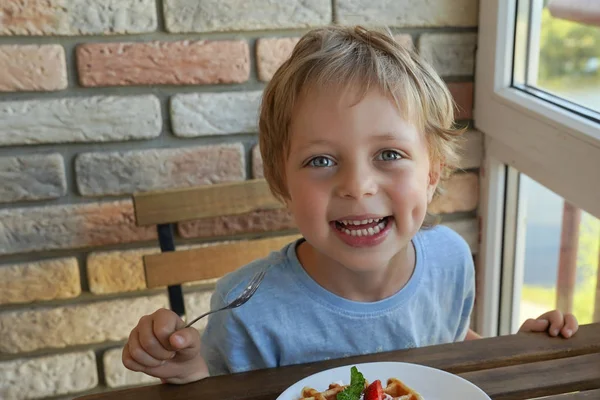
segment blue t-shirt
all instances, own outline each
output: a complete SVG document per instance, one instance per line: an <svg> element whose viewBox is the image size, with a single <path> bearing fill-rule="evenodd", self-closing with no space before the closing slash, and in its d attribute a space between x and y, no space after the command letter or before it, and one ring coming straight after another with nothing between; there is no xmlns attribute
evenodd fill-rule
<svg viewBox="0 0 600 400"><path fill-rule="evenodd" d="M467 332L474 299L474 267L470 248L458 234L443 225L421 230L413 239L416 255L415 269L408 283L394 295L376 302L359 302L346 299L329 292L312 279L301 266L296 254L297 240L262 259L257 260L223 277L218 283L211 299L211 309L219 308L228 303L242 292L253 275L262 268L269 268L265 279L253 297L241 307L211 315L202 338L202 354L208 364L211 375L230 373L338 358L356 355L440 344L463 340Z"/></svg>

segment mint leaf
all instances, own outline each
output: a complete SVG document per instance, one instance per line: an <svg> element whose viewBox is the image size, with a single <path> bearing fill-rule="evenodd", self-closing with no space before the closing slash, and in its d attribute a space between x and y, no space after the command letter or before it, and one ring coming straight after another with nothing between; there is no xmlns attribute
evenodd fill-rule
<svg viewBox="0 0 600 400"><path fill-rule="evenodd" d="M351 385L353 386L357 385L360 386L361 390L364 389L365 379L363 375L358 371L357 367L353 366L351 369Z"/></svg>
<svg viewBox="0 0 600 400"><path fill-rule="evenodd" d="M359 400L364 388L365 383L365 379L363 375L358 370L354 365L351 369L351 381L349 386L345 388L342 392L338 393L336 397L337 400Z"/></svg>

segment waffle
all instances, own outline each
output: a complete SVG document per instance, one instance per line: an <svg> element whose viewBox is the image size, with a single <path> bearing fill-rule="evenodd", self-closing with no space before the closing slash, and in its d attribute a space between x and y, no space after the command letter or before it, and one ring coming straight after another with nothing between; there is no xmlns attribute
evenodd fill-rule
<svg viewBox="0 0 600 400"><path fill-rule="evenodd" d="M424 400L419 394L396 378L391 378L387 380L387 385L384 389L384 392L395 400ZM338 393L344 390L347 386L340 385L332 382L327 390L320 392L313 388L307 387L302 388L301 397L299 400L335 400ZM365 382L365 388L368 387L369 382Z"/></svg>
<svg viewBox="0 0 600 400"><path fill-rule="evenodd" d="M387 380L387 385L384 389L384 392L389 395L396 400L423 400L423 398L416 392L412 389L396 378L391 378Z"/></svg>
<svg viewBox="0 0 600 400"><path fill-rule="evenodd" d="M331 383L326 391L320 392L312 388L308 387L303 388L300 400L336 400L336 397L339 392L343 391L346 387L335 383Z"/></svg>

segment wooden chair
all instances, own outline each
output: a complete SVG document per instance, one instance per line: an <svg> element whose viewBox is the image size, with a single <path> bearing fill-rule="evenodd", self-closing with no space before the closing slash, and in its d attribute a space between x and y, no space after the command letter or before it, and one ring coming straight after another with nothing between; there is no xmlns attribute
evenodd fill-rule
<svg viewBox="0 0 600 400"><path fill-rule="evenodd" d="M272 196L266 182L262 179L152 192L135 193L133 197L136 225L141 226L156 225L161 253L147 255L143 256L146 284L148 288L167 287L171 309L181 316L185 315L182 283L218 278L253 260L267 255L270 251L277 250L298 236L278 236L260 239L233 242L184 250L176 251L174 229L176 223L206 218L244 214L255 211L281 208L282 204Z"/></svg>

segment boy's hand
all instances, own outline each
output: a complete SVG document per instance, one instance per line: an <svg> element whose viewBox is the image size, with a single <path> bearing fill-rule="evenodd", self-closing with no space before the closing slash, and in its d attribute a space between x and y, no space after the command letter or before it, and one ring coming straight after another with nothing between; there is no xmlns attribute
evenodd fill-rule
<svg viewBox="0 0 600 400"><path fill-rule="evenodd" d="M571 314L567 314L563 315L559 310L554 310L543 314L536 319L527 319L520 328L518 332L548 332L549 335L553 336L557 336L560 334L566 338L570 338L578 329L578 323L576 318Z"/></svg>
<svg viewBox="0 0 600 400"><path fill-rule="evenodd" d="M147 315L141 318L137 326L132 330L122 353L122 361L125 367L131 370L142 372L160 379L164 382L182 384L205 378L209 375L207 366L200 353L200 336L198 331L192 327L183 329L185 325L184 321L172 311L164 309L159 309L151 315Z"/></svg>

